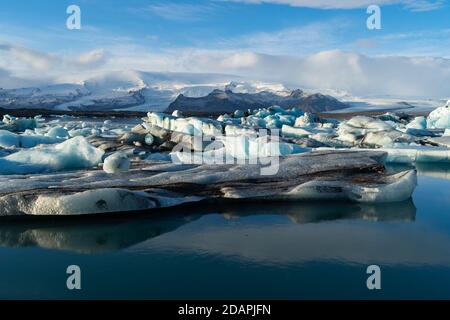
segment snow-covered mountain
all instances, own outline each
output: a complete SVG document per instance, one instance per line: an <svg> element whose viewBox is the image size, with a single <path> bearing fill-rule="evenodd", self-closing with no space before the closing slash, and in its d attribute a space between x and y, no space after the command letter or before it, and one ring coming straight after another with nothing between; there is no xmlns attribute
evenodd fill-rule
<svg viewBox="0 0 450 320"><path fill-rule="evenodd" d="M288 90L280 84L269 84L252 81L244 81L239 76L216 74L180 73L164 73L128 71L124 72L111 72L99 75L78 84L59 84L33 88L7 89L0 89L0 107L12 109L23 108L35 108L57 110L79 110L102 111L120 110L137 111L160 111L165 109L181 94L188 97L202 97L217 89L222 90L233 90L237 92L256 93L262 91L268 91L279 94L284 94Z"/></svg>
<svg viewBox="0 0 450 320"><path fill-rule="evenodd" d="M218 74L144 72L136 71L116 71L93 75L88 79L80 83L70 84L54 84L40 87L11 89L0 89L0 108L13 109L21 109L25 108L36 109L96 111L164 111L175 102L182 109L180 105L180 99L187 103L191 103L190 98L203 98L204 101L211 100L211 94L216 90L234 93L233 97L228 97L228 102L234 99L246 100L241 109L256 99L256 105L266 106L272 103L291 105L293 91L281 83L266 83L232 75ZM307 89L302 91L302 106L309 111L319 110L326 111L354 111L401 110L423 109L432 110L443 102L423 99L409 100L381 97L362 98L353 96L349 93L341 90L325 89ZM338 105L331 97L335 98L344 103L351 106L347 109L343 109L343 105ZM324 103L333 105L328 108ZM212 111L218 111L210 105ZM229 107L235 107L232 102ZM316 94L319 91L322 95Z"/></svg>

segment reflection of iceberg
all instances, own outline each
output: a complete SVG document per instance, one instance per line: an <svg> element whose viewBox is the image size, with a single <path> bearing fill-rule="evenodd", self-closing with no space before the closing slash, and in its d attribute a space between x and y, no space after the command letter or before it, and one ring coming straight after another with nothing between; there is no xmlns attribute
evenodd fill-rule
<svg viewBox="0 0 450 320"><path fill-rule="evenodd" d="M418 171L418 174L422 176L428 176L441 179L446 179L450 180L450 165L448 164L434 164L423 163L415 165Z"/></svg>
<svg viewBox="0 0 450 320"><path fill-rule="evenodd" d="M323 203L319 205L317 203L303 202L266 203L262 206L259 204L247 204L243 207L242 204L230 205L226 205L224 211L221 210L226 218L234 218L252 215L272 215L276 214L288 216L294 223L312 223L336 220L353 220L388 221L414 221L416 216L416 208L413 202L410 200L405 202L375 205L369 204L360 204L340 202L333 203Z"/></svg>
<svg viewBox="0 0 450 320"><path fill-rule="evenodd" d="M147 216L143 218L137 217L129 219L107 218L80 220L72 220L32 222L18 221L0 224L0 246L9 247L19 247L38 246L43 248L73 251L83 253L101 253L117 251L172 231L189 222L199 217L176 214L172 214L167 216Z"/></svg>
<svg viewBox="0 0 450 320"><path fill-rule="evenodd" d="M23 220L0 223L0 246L11 247L20 247L37 246L51 249L66 250L84 253L101 253L118 251L173 231L182 226L196 220L200 217L217 211L217 206L213 205L209 206L205 204L202 208L188 209L191 211L196 209L197 215L182 215L183 210L188 210L180 208L176 213L172 210L163 214L139 216L124 218L115 217L109 218L48 220L39 220L35 221ZM219 211L227 217L240 217L262 215L276 215L287 216L295 223L305 223L349 219L361 219L375 221L393 220L398 221L414 221L416 209L412 201L381 206L346 203L317 204L292 202L288 203L267 203L263 205L255 203L224 204L219 207Z"/></svg>
<svg viewBox="0 0 450 320"><path fill-rule="evenodd" d="M269 215L255 219L249 215L255 210L249 207L241 211L237 208L225 210L227 218L242 217L231 221L211 217L208 224L202 223L200 229L194 224L137 246L131 250L139 253L152 252L177 253L178 255L199 256L211 256L215 259L230 260L237 260L246 265L254 264L281 267L297 266L308 263L333 263L366 265L375 264L381 265L434 266L450 266L450 257L448 253L450 238L444 230L425 228L421 224L396 222L414 219L415 210L412 203L403 203L396 206L357 208L350 206L348 215L345 208L336 208L337 214L333 214L333 206L321 209L322 205L318 205L315 210L307 211L308 207L288 208L280 206L279 211L286 209L289 217L299 223L294 223ZM374 220L386 219L393 223L375 223L359 218ZM270 214L272 207L259 210L258 214ZM320 221L324 223L309 223Z"/></svg>

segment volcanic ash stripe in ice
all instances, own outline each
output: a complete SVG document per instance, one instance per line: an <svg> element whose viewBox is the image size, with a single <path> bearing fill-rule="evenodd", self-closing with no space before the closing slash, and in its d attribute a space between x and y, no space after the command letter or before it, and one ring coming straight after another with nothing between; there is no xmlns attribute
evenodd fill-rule
<svg viewBox="0 0 450 320"><path fill-rule="evenodd" d="M96 166L101 163L104 152L90 145L84 137L76 137L54 146L40 147L28 150L23 150L16 153L0 159L0 175L25 174L29 174L88 168Z"/></svg>

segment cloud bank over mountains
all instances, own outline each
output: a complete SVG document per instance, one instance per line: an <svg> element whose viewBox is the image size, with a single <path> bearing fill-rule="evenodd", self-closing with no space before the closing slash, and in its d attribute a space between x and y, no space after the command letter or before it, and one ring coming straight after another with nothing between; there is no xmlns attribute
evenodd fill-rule
<svg viewBox="0 0 450 320"><path fill-rule="evenodd" d="M233 74L256 80L282 83L290 87L298 87L314 89L341 89L360 96L383 96L445 98L449 96L448 85L450 81L450 60L445 58L429 57L369 56L352 52L336 50L324 51L303 56L273 55L257 53L251 51L186 49L180 50L168 50L156 52L146 50L128 55L123 52L110 52L104 49L97 49L76 55L59 55L40 52L26 48L2 45L0 49L1 62L0 67L0 87L12 88L59 83L80 83L93 77L105 75L112 71L116 72L132 70L166 72L188 72Z"/></svg>

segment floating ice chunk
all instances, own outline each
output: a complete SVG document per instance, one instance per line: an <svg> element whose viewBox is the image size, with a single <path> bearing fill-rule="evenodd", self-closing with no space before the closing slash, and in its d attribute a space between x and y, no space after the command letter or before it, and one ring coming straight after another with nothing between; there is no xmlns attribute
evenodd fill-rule
<svg viewBox="0 0 450 320"><path fill-rule="evenodd" d="M319 122L319 119L317 115L310 113L305 113L304 115L297 118L294 125L296 127L307 127L312 125L315 123Z"/></svg>
<svg viewBox="0 0 450 320"><path fill-rule="evenodd" d="M427 121L428 127L429 128L431 128L450 129L450 100L449 100L446 105L446 106L438 108L429 114Z"/></svg>
<svg viewBox="0 0 450 320"><path fill-rule="evenodd" d="M368 129L367 132L372 131L385 131L392 130L395 128L381 120L366 116L355 116L346 122L346 124L355 128Z"/></svg>
<svg viewBox="0 0 450 320"><path fill-rule="evenodd" d="M46 135L47 136L55 138L67 138L69 137L69 133L67 129L59 126L55 127L54 127L49 130Z"/></svg>
<svg viewBox="0 0 450 320"><path fill-rule="evenodd" d="M154 135L148 134L145 137L145 141L146 145L150 146L154 144L155 140L153 136Z"/></svg>
<svg viewBox="0 0 450 320"><path fill-rule="evenodd" d="M177 118L183 117L183 115L181 111L177 110L175 110L172 114L173 117L179 117Z"/></svg>
<svg viewBox="0 0 450 320"><path fill-rule="evenodd" d="M0 147L3 148L7 148L20 147L20 136L9 131L5 130L0 130Z"/></svg>
<svg viewBox="0 0 450 320"><path fill-rule="evenodd" d="M388 163L400 163L409 164L418 162L419 163L450 163L450 149L446 148L428 147L424 147L420 146L416 147L409 147L397 148L388 148L376 149L378 150L387 152L387 157L385 161Z"/></svg>
<svg viewBox="0 0 450 320"><path fill-rule="evenodd" d="M401 202L409 199L417 185L417 175L415 171L408 171L387 177L384 183L372 186L355 184L349 184L344 181L327 181L315 180L304 183L286 193L285 198L299 200L329 200L348 199L356 202L371 203L386 203Z"/></svg>
<svg viewBox="0 0 450 320"><path fill-rule="evenodd" d="M178 164L215 164L234 163L234 159L231 155L227 154L225 148L221 148L214 150L210 150L203 152L174 152L170 153L171 158L173 163Z"/></svg>
<svg viewBox="0 0 450 320"><path fill-rule="evenodd" d="M362 143L368 145L384 147L388 147L392 146L396 143L410 143L414 141L414 138L411 136L395 130L388 131L382 131L370 132L366 135L362 141Z"/></svg>
<svg viewBox="0 0 450 320"><path fill-rule="evenodd" d="M8 115L4 115L3 119L2 123L3 122L8 130L16 132L22 132L28 129L32 130L38 127L39 123L41 119L40 117L30 118L18 118Z"/></svg>
<svg viewBox="0 0 450 320"><path fill-rule="evenodd" d="M225 134L228 136L237 136L248 135L252 135L256 136L257 132L255 129L241 126L239 125L227 125L225 128Z"/></svg>
<svg viewBox="0 0 450 320"><path fill-rule="evenodd" d="M153 113L148 113L146 120L145 118L146 123L168 130L183 133L190 135L202 134L207 135L215 135L222 134L222 126L220 122L209 119L197 118L193 117L189 118L178 118L161 113Z"/></svg>
<svg viewBox="0 0 450 320"><path fill-rule="evenodd" d="M240 110L236 110L234 113L234 117L237 118L241 118L245 116L245 115L244 111Z"/></svg>
<svg viewBox="0 0 450 320"><path fill-rule="evenodd" d="M422 117L417 117L406 126L407 129L426 129L427 127L427 121L425 117L421 116Z"/></svg>
<svg viewBox="0 0 450 320"><path fill-rule="evenodd" d="M313 134L313 132L309 130L307 129L309 128L292 127L287 125L283 125L282 128L282 135L288 137L300 138L307 137Z"/></svg>
<svg viewBox="0 0 450 320"><path fill-rule="evenodd" d="M338 135L337 139L344 142L351 143L355 145L363 143L372 146L390 146L394 143L399 142L412 142L412 137L395 129L393 125L387 123L379 119L366 116L356 116L347 121L342 122L339 126L337 132Z"/></svg>
<svg viewBox="0 0 450 320"><path fill-rule="evenodd" d="M103 169L106 173L111 174L115 174L128 171L130 167L131 163L131 162L127 155L121 152L118 152L113 154L106 158L103 165Z"/></svg>
<svg viewBox="0 0 450 320"><path fill-rule="evenodd" d="M259 118L261 117L250 115L252 116L250 116L246 118L242 118L243 120L242 124L256 128L265 128L267 127L267 123L266 119L270 120L269 121L274 118L267 118L271 116L269 115L265 118Z"/></svg>
<svg viewBox="0 0 450 320"><path fill-rule="evenodd" d="M43 147L27 150L23 150L0 159L0 175L21 174L28 174L59 171L76 169L89 168L96 166L101 162L104 152L90 145L84 137L76 137L54 146Z"/></svg>
<svg viewBox="0 0 450 320"><path fill-rule="evenodd" d="M245 136L227 136L222 139L226 149L226 154L231 156L236 159L253 159L283 156L302 153L310 151L312 149L301 147L295 144L287 143L276 141L271 141L268 136L257 137Z"/></svg>
<svg viewBox="0 0 450 320"><path fill-rule="evenodd" d="M41 144L54 144L62 141L61 139L50 137L38 135L30 135L24 134L20 135L4 130L0 130L0 148L31 148Z"/></svg>
<svg viewBox="0 0 450 320"><path fill-rule="evenodd" d="M53 195L48 196L44 195L39 196L32 207L31 211L26 214L35 215L73 215L92 214L110 212L142 210L157 207L157 204L151 199L149 195L144 192L137 192L124 189L98 189L70 195L61 195L57 196Z"/></svg>
<svg viewBox="0 0 450 320"><path fill-rule="evenodd" d="M371 203L388 203L401 202L409 199L417 186L417 175L416 171L407 171L409 172L404 172L388 177L387 185L382 185L378 187L364 187L355 185L350 193L350 199L358 202Z"/></svg>
<svg viewBox="0 0 450 320"><path fill-rule="evenodd" d="M450 136L450 129L446 129L443 135L444 136Z"/></svg>
<svg viewBox="0 0 450 320"><path fill-rule="evenodd" d="M13 194L0 197L0 202L1 214L6 215L15 215L19 213L27 215L46 216L60 216L102 214L118 212L126 212L151 209L165 207L175 206L183 203L201 201L203 197L193 196L185 196L172 192L158 189L150 190L146 192L115 188L103 188L76 193L66 194L63 193L41 194L35 197L28 197L24 199L21 195Z"/></svg>
<svg viewBox="0 0 450 320"><path fill-rule="evenodd" d="M88 137L92 135L93 135L93 129L86 127L87 128L79 129L74 129L69 131L70 138L71 137L76 137L80 136L84 137Z"/></svg>

